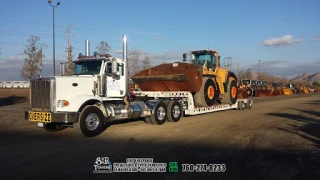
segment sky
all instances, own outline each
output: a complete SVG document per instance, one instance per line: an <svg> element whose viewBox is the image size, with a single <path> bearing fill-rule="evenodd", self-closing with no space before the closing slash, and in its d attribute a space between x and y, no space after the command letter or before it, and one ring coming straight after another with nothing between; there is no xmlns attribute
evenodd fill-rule
<svg viewBox="0 0 320 180"><path fill-rule="evenodd" d="M90 40L90 52L93 53L98 42L105 41L111 46L111 54L117 57L123 57L119 52L122 47L122 36L127 34L128 42L128 50L139 49L151 58L153 65L157 65L164 61L169 62L182 61L182 54L197 49L213 49L219 51L222 60L230 56L232 60L231 70L236 72L250 68L257 73L260 59L260 70L279 76L294 77L305 72L313 73L320 72L320 10L320 1L312 0L229 0L225 1L207 0L164 0L160 1L140 0L119 0L115 1L101 0L84 1L66 0L60 0L60 5L55 9L56 65L56 74L59 74L59 63L66 61L67 38L66 32L69 25L70 31L71 44L74 48L73 56L77 57L79 53L85 53L85 40ZM39 36L41 43L46 44L43 75L53 76L53 8L49 5L47 0L0 0L0 46L1 50L0 59L0 80L22 80L19 75L25 56L23 52L28 39L32 35ZM56 5L58 1L52 0L52 4Z"/></svg>

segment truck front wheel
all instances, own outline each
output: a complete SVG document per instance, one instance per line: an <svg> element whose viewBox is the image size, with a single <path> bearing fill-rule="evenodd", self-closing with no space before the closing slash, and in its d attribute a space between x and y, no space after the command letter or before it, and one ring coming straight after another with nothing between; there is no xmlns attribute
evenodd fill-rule
<svg viewBox="0 0 320 180"><path fill-rule="evenodd" d="M102 133L104 128L104 116L102 112L98 107L94 106L86 106L82 111L79 116L78 122L73 124L74 129L78 132L83 134L83 135L87 137L91 137L96 136Z"/></svg>

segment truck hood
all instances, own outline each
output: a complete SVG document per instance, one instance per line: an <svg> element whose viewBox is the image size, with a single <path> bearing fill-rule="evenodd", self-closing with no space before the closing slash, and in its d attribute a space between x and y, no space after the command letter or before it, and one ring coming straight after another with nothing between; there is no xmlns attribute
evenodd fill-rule
<svg viewBox="0 0 320 180"><path fill-rule="evenodd" d="M55 87L56 85L55 92L56 96L55 94L57 100L62 99L67 99L71 97L74 97L78 95L93 95L94 83L95 79L96 81L96 76L90 76L92 75L88 76L56 76L55 79L56 80Z"/></svg>

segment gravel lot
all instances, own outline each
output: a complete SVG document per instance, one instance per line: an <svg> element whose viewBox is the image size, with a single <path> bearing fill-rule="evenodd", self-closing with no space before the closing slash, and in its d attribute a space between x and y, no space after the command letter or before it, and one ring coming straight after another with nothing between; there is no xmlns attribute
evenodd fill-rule
<svg viewBox="0 0 320 180"><path fill-rule="evenodd" d="M182 118L179 123L166 123L161 126L149 125L141 121L121 121L111 124L102 135L92 138L85 138L76 134L73 129L69 128L59 132L49 133L38 127L33 123L24 120L24 110L29 108L27 102L17 103L8 105L4 103L0 104L0 119L1 159L0 164L2 173L0 179L54 179L61 178L84 179L137 179L153 177L155 179L280 179L320 179L320 93L296 95L260 98L254 98L253 109L242 111L232 110L196 116ZM214 173L181 173L181 166L178 173L127 173L93 174L93 164L96 158L101 156L109 157L112 162L124 162L129 157L151 157L156 162L163 162L167 163L174 161L180 163L208 163L215 164L222 163L226 164L226 172Z"/></svg>

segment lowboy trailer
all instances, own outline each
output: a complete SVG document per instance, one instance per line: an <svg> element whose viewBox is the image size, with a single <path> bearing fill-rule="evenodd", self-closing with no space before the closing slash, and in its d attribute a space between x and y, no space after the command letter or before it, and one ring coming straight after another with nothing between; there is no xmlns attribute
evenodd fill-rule
<svg viewBox="0 0 320 180"><path fill-rule="evenodd" d="M74 61L74 66L73 75L69 76L64 75L65 64L61 64L60 69L60 76L35 78L30 81L30 110L25 111L25 119L36 123L47 131L58 131L66 127L72 127L81 134L87 137L91 137L96 136L103 132L105 124L111 121L125 119L134 119L144 117L148 124L152 124L161 125L167 121L172 122L178 122L182 116L195 115L226 110L235 109L242 110L247 109L251 109L253 101L249 99L237 99L235 103L231 104L217 104L206 107L196 107L195 104L194 94L188 91L134 91L135 98L131 101L129 87L129 80L127 62L127 40L125 35L123 38L123 59L115 58L110 55L98 55L95 51L94 56L89 56L88 46L84 57L80 52L78 60Z"/></svg>

